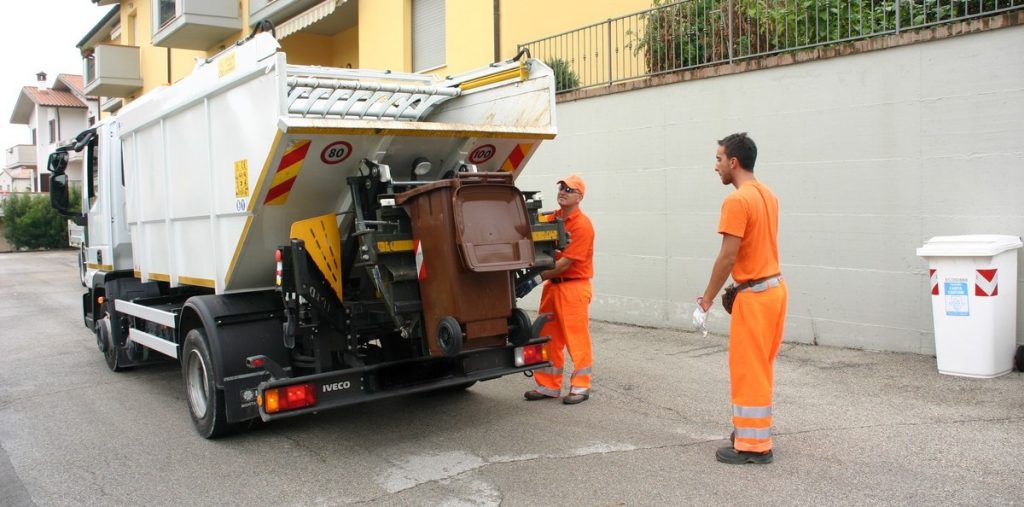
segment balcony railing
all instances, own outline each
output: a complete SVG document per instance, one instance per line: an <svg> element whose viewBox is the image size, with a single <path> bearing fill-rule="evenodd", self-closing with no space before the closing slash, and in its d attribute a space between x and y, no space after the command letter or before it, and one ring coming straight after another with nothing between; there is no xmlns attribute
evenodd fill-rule
<svg viewBox="0 0 1024 507"><path fill-rule="evenodd" d="M153 19L153 35L152 42L153 46L197 50L208 50L232 35L241 32L242 26L238 0L157 0L156 10Z"/></svg>
<svg viewBox="0 0 1024 507"><path fill-rule="evenodd" d="M106 44L96 45L92 55L83 60L85 80L85 94L91 96L118 97L127 97L142 87L143 83L140 67L140 51L138 47Z"/></svg>
<svg viewBox="0 0 1024 507"><path fill-rule="evenodd" d="M1024 0L686 0L665 5L520 45L530 50L532 56L545 61L554 69L559 92L610 84L659 74L879 36L1007 12L1024 8Z"/></svg>
<svg viewBox="0 0 1024 507"><path fill-rule="evenodd" d="M13 146L6 149L6 159L5 168L9 168L31 166L36 167L36 146L23 144Z"/></svg>

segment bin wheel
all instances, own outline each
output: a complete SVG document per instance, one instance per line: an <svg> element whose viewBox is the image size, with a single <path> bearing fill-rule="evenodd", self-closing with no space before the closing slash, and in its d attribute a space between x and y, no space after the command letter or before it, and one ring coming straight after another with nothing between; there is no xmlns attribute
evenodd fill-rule
<svg viewBox="0 0 1024 507"><path fill-rule="evenodd" d="M1019 345L1015 357L1015 362L1017 370L1024 373L1024 345Z"/></svg>
<svg viewBox="0 0 1024 507"><path fill-rule="evenodd" d="M446 316L441 318L438 325L437 338L438 345L446 357L451 357L457 356L461 350L463 343L463 335L461 327L457 320L450 316Z"/></svg>
<svg viewBox="0 0 1024 507"><path fill-rule="evenodd" d="M520 347L526 345L532 337L532 322L526 312L518 308L514 308L509 319L509 341L513 346Z"/></svg>

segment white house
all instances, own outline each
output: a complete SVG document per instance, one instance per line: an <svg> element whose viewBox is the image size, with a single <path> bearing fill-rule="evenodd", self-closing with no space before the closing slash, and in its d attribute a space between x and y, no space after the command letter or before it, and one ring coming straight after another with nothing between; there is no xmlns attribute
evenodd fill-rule
<svg viewBox="0 0 1024 507"><path fill-rule="evenodd" d="M38 85L24 87L19 95L10 119L10 123L27 125L31 130L37 170L37 183L34 190L46 192L49 188L49 180L46 168L49 155L58 147L74 139L76 135L89 126L95 123L98 116L98 102L84 95L82 76L65 74L59 74L52 87L46 88L46 74L41 72L37 76ZM73 155L69 162L67 173L72 185L80 185L83 179L82 168L82 157L80 153Z"/></svg>

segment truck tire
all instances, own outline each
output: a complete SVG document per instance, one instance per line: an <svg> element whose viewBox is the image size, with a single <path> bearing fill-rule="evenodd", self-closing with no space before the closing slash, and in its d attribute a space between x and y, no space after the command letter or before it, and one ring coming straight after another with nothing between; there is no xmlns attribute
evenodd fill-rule
<svg viewBox="0 0 1024 507"><path fill-rule="evenodd" d="M437 338L438 345L446 357L455 357L460 353L463 343L463 333L460 325L456 319L450 316L443 316L438 323Z"/></svg>
<svg viewBox="0 0 1024 507"><path fill-rule="evenodd" d="M79 249L78 262L79 272L80 278L80 282L83 287L88 287L86 277L88 269L86 265L86 255L85 248L84 246Z"/></svg>
<svg viewBox="0 0 1024 507"><path fill-rule="evenodd" d="M197 328L189 331L186 336L182 350L181 364L187 404L196 430L203 438L210 439L226 434L230 428L226 418L226 411L222 391L216 388L214 366L206 336L202 329Z"/></svg>
<svg viewBox="0 0 1024 507"><path fill-rule="evenodd" d="M117 346L119 329L112 323L110 314L105 314L104 318L99 321L96 332L97 336L97 344L104 356L106 364L111 371L116 372L121 372L128 368L123 363L121 347Z"/></svg>
<svg viewBox="0 0 1024 507"><path fill-rule="evenodd" d="M1024 372L1024 345L1019 345L1015 357L1015 364L1018 372Z"/></svg>

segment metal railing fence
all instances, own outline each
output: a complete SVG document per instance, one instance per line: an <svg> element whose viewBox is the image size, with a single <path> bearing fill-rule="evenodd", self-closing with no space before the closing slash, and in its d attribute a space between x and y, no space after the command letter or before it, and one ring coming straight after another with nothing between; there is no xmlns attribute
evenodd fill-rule
<svg viewBox="0 0 1024 507"><path fill-rule="evenodd" d="M532 56L544 61L554 69L558 92L610 84L675 71L890 34L979 17L989 16L1024 8L1024 0L688 0L662 5L656 0L654 8L519 45L529 49Z"/></svg>

